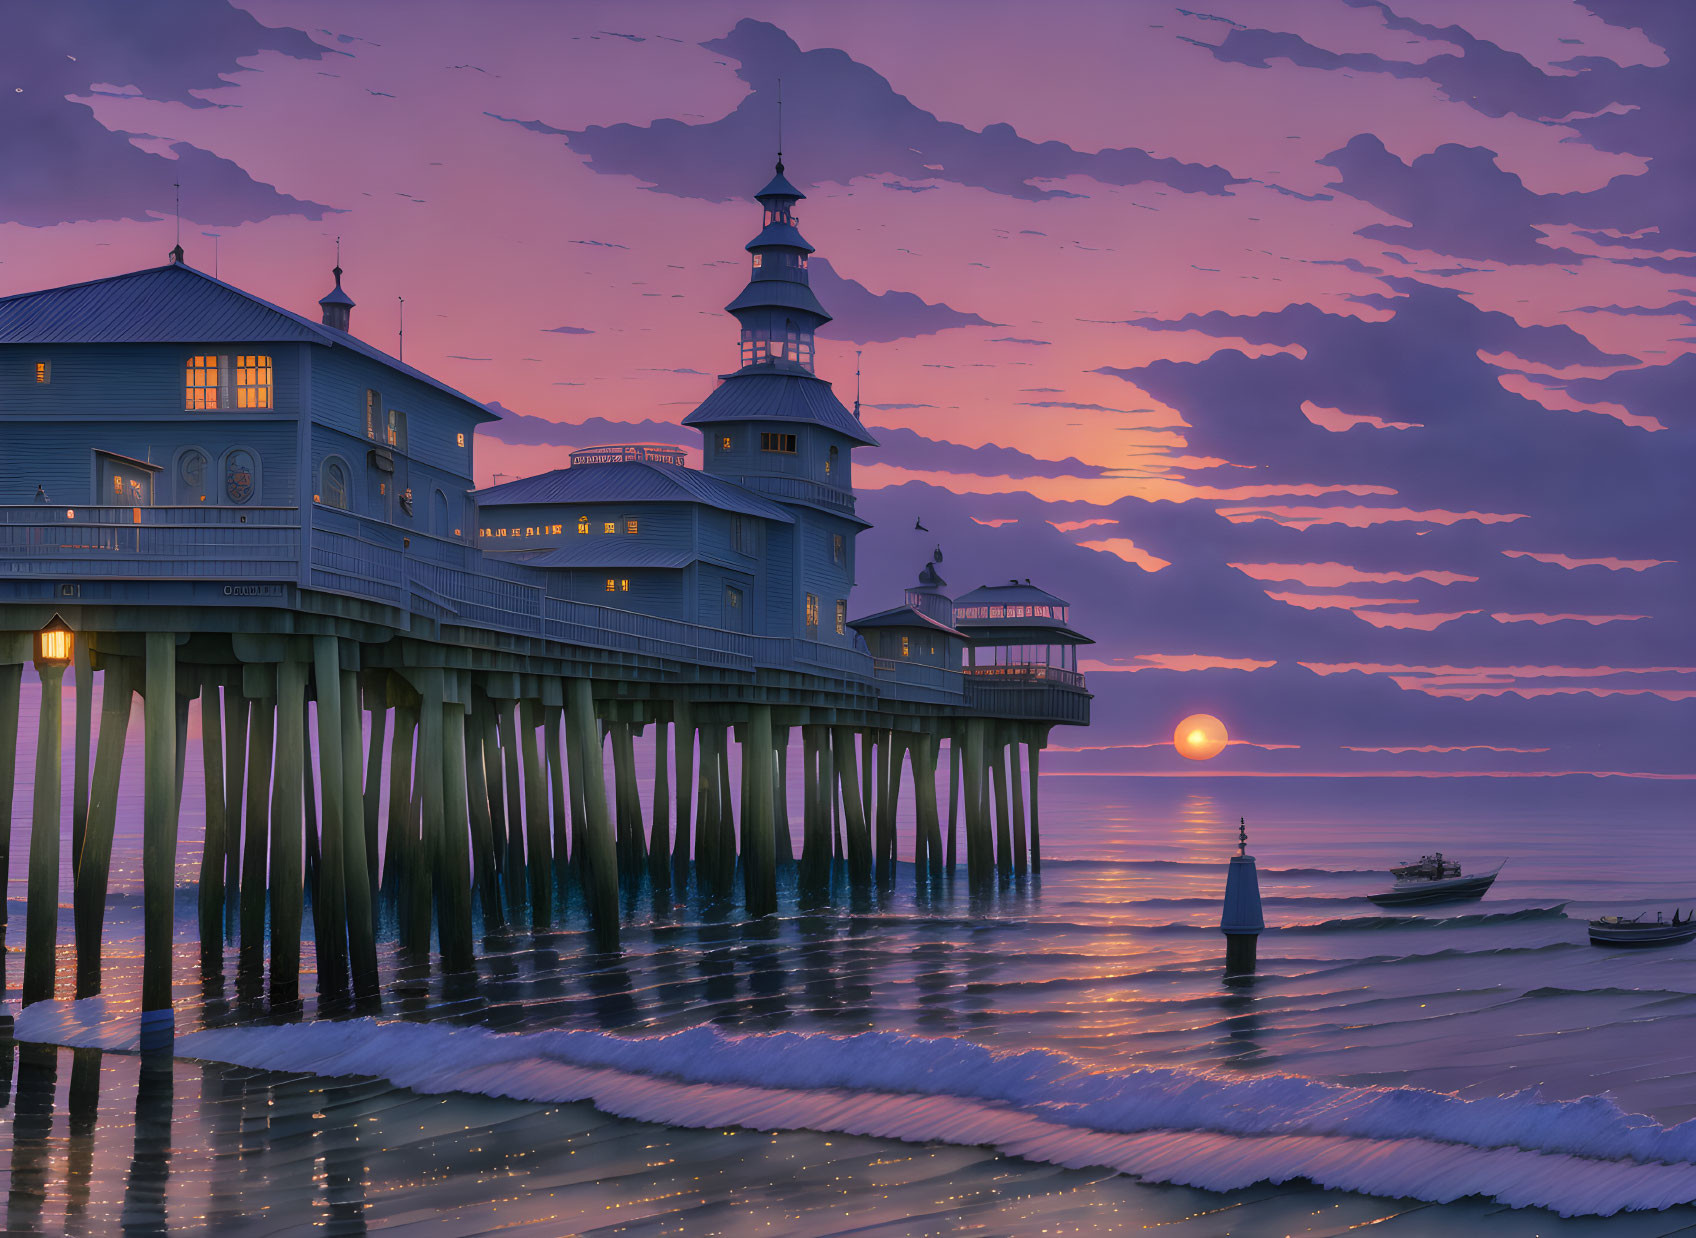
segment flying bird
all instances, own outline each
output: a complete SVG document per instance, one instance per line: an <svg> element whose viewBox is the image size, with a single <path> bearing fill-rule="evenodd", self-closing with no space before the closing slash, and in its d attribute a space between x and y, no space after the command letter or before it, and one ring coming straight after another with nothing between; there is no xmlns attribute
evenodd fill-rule
<svg viewBox="0 0 1696 1238"><path fill-rule="evenodd" d="M914 527L915 531L924 531L928 532L928 529L922 523L921 519L916 518Z"/></svg>

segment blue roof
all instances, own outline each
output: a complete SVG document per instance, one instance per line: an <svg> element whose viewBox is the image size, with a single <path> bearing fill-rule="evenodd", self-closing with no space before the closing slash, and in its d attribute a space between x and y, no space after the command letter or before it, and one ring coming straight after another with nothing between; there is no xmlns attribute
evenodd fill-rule
<svg viewBox="0 0 1696 1238"><path fill-rule="evenodd" d="M482 403L348 334L301 316L183 264L173 264L0 299L0 344L159 343L222 343L299 342L346 348L437 389L473 407L483 421L499 420Z"/></svg>
<svg viewBox="0 0 1696 1238"><path fill-rule="evenodd" d="M770 197L801 199L806 197L788 181L783 173L783 167L780 162L772 179L755 196L758 201Z"/></svg>
<svg viewBox="0 0 1696 1238"><path fill-rule="evenodd" d="M898 628L915 628L939 631L947 635L965 639L964 633L929 616L909 605L903 605L856 620L849 621L849 626L857 629Z"/></svg>
<svg viewBox="0 0 1696 1238"><path fill-rule="evenodd" d="M981 586L956 599L956 606L991 604L1070 606L1067 601L1027 582L1011 581L1005 584Z"/></svg>
<svg viewBox="0 0 1696 1238"><path fill-rule="evenodd" d="M675 502L694 503L786 523L794 523L794 516L782 507L745 488L689 467L649 461L625 461L572 466L478 491L475 498L482 507L522 504L578 504L612 502Z"/></svg>
<svg viewBox="0 0 1696 1238"><path fill-rule="evenodd" d="M334 270L335 284L333 290L320 299L319 305L344 305L352 308L356 303L352 299L343 289L340 282L342 271L338 266Z"/></svg>
<svg viewBox="0 0 1696 1238"><path fill-rule="evenodd" d="M811 253L814 249L792 224L775 222L765 226L757 236L744 247L750 251L770 247L781 247L799 249Z"/></svg>
<svg viewBox="0 0 1696 1238"><path fill-rule="evenodd" d="M724 308L734 314L737 310L775 308L817 315L819 327L830 321L830 313L820 304L811 287L790 279L749 279L748 286L736 295L736 299Z"/></svg>
<svg viewBox="0 0 1696 1238"><path fill-rule="evenodd" d="M682 423L693 426L729 421L785 421L815 423L842 434L860 445L877 446L877 441L870 435L857 417L836 398L828 382L808 374L738 373L727 377Z"/></svg>

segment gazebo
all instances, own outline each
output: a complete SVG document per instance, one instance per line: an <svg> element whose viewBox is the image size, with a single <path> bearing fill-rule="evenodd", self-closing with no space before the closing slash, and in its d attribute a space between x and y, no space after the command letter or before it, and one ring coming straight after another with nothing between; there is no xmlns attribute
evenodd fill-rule
<svg viewBox="0 0 1696 1238"><path fill-rule="evenodd" d="M1014 579L1005 584L981 586L955 600L954 625L967 639L963 672L970 677L1010 683L1055 683L1082 689L1085 681L1077 666L1077 647L1095 642L1069 626L1069 602L1025 581Z"/></svg>

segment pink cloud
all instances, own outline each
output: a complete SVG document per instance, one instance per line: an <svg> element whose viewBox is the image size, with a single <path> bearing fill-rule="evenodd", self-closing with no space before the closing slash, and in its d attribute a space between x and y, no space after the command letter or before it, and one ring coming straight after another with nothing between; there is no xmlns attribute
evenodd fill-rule
<svg viewBox="0 0 1696 1238"><path fill-rule="evenodd" d="M1118 523L1116 520L1104 518L1077 521L1048 521L1058 531L1064 533L1100 526L1112 525Z"/></svg>
<svg viewBox="0 0 1696 1238"><path fill-rule="evenodd" d="M1338 524L1361 528L1383 523L1408 522L1450 525L1469 520L1484 524L1506 523L1528 518L1525 513L1485 513L1476 511L1454 512L1439 509L1419 510L1403 507L1326 507L1263 506L1253 507L1218 508L1219 514L1235 523L1268 519L1300 530L1318 524Z"/></svg>
<svg viewBox="0 0 1696 1238"><path fill-rule="evenodd" d="M1313 588L1332 588L1361 583L1403 583L1422 579L1442 585L1463 582L1477 582L1478 577L1440 570L1422 570L1409 573L1368 571L1329 561L1321 563L1288 564L1272 563L1228 563L1232 567L1257 580L1274 581L1289 581Z"/></svg>
<svg viewBox="0 0 1696 1238"><path fill-rule="evenodd" d="M1587 614L1565 613L1516 613L1493 612L1490 617L1500 623L1531 622L1540 626L1563 621L1580 621L1594 626L1611 622L1641 620L1650 616L1639 614Z"/></svg>
<svg viewBox="0 0 1696 1238"><path fill-rule="evenodd" d="M1267 590L1265 595L1272 599L1307 610L1331 608L1352 609L1359 607L1390 605L1418 605L1418 599L1404 598L1365 598L1342 594L1309 594L1271 591ZM1390 625L1395 626L1412 626L1408 625Z"/></svg>
<svg viewBox="0 0 1696 1238"><path fill-rule="evenodd" d="M993 528L998 528L1003 525L1012 523L1016 523L1017 518L1013 517L983 519L975 517L971 517L972 521L976 524Z"/></svg>
<svg viewBox="0 0 1696 1238"><path fill-rule="evenodd" d="M1360 424L1382 430L1406 430L1420 427L1420 423L1387 421L1375 415L1346 413L1339 409L1325 407L1309 401L1303 401L1301 411L1310 422L1329 431L1344 432Z"/></svg>
<svg viewBox="0 0 1696 1238"><path fill-rule="evenodd" d="M1477 610L1441 613L1383 612L1363 610L1352 611L1357 617L1377 627L1429 631L1458 618L1481 613Z"/></svg>
<svg viewBox="0 0 1696 1238"><path fill-rule="evenodd" d="M1230 658L1199 654L1137 654L1135 661L1127 663L1118 663L1087 659L1080 661L1080 669L1087 673L1098 671L1136 671L1150 669L1159 669L1186 672L1228 669L1252 672L1277 665L1275 660L1259 660L1248 658Z"/></svg>
<svg viewBox="0 0 1696 1238"><path fill-rule="evenodd" d="M1654 559L1626 560L1615 557L1593 558L1574 558L1559 553L1504 550L1503 555L1512 558L1526 557L1541 562L1560 566L1569 570L1580 567L1593 566L1605 567L1612 571L1626 570L1640 573L1653 567L1673 564L1677 561Z"/></svg>
<svg viewBox="0 0 1696 1238"><path fill-rule="evenodd" d="M1079 542L1082 547L1112 554L1127 562L1132 563L1147 572L1157 572L1170 565L1170 561L1161 559L1136 546L1130 538L1114 538Z"/></svg>

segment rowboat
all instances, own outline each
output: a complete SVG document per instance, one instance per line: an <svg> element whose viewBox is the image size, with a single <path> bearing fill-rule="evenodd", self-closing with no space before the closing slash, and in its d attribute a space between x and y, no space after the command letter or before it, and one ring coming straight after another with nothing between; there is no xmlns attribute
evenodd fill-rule
<svg viewBox="0 0 1696 1238"><path fill-rule="evenodd" d="M1696 917L1681 918L1675 910L1673 921L1666 921L1663 912L1657 912L1655 921L1645 920L1646 912L1634 917L1604 916L1589 922L1589 937L1593 945L1613 947L1644 947L1677 944L1696 939Z"/></svg>

